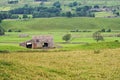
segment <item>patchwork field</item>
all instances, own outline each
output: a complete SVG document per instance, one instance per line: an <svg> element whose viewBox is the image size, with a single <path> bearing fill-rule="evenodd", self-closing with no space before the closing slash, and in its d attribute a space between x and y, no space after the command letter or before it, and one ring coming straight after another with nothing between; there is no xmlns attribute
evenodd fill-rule
<svg viewBox="0 0 120 80"><path fill-rule="evenodd" d="M54 2L59 1L62 3L62 7L63 6L70 3L74 1L76 1L81 4L86 5L93 5L91 6L96 5L98 5L105 6L103 5L112 6L120 5L120 1L118 0L108 0L110 1L106 0L48 0L48 2L43 3L47 6L51 6ZM17 4L8 4L8 0L0 0L0 10L4 11L4 7L10 7L10 9L16 8L17 7L21 7L25 5L26 4L28 4L32 6L37 6L41 3L39 2L34 2L34 0L19 0L19 3ZM64 11L68 11L70 9L65 9L63 8ZM65 8L67 8L66 6ZM9 10L8 8L7 10Z"/></svg>
<svg viewBox="0 0 120 80"><path fill-rule="evenodd" d="M3 20L2 25L5 30L6 31L4 36L0 36L0 80L119 80L120 78L120 53L119 55L120 49L120 38L115 36L120 33L119 28L120 30L120 23L119 25L120 18L40 18L40 19L18 20ZM36 49L36 50L24 48L19 46L19 42L23 42L31 39L33 35L52 35L54 39L55 45L58 48L52 49ZM112 32L104 32L100 33L104 36L104 41L97 42L92 38L92 34L96 31L97 31L104 28L107 30L111 28ZM64 35L68 33L72 34L72 38L69 43L65 43L62 39L63 34ZM22 34L27 34L30 36L22 38L18 36ZM79 30L79 32L70 32L74 30ZM7 32L10 28L13 32ZM16 30L20 30L23 32L16 32Z"/></svg>

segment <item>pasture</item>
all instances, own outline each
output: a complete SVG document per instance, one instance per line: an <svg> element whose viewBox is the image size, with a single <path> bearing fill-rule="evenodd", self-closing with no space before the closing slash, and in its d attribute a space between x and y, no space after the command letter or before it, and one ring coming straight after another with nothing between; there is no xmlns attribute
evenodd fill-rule
<svg viewBox="0 0 120 80"><path fill-rule="evenodd" d="M101 41L97 43L93 38L92 36L93 32L69 32L72 35L72 37L70 41L68 42L70 43L64 43L66 42L62 40L63 35L67 34L68 32L47 32L42 31L40 32L23 32L25 33L19 32L6 32L6 35L4 36L0 36L0 51L4 52L5 51L11 52L26 51L43 51L41 50L33 50L24 48L19 46L19 43L30 40L35 35L52 35L54 39L55 45L56 47L60 47L61 48L57 48L50 50L45 50L48 51L68 51L72 50L70 51L79 50L97 50L113 48L118 48L120 45L119 43L120 39L119 37L114 36L115 35L119 33L113 32L109 33L105 32L107 33L103 33L101 34L107 37L104 37L104 41ZM23 38L19 37L20 34L27 34L30 36ZM118 42L115 42L115 40L118 40ZM111 36L112 34L113 36Z"/></svg>
<svg viewBox="0 0 120 80"><path fill-rule="evenodd" d="M13 31L17 30L21 30L23 32L40 32L38 31L51 32L49 31L54 32L64 32L62 31L70 32L71 30L75 30L77 29L81 31L87 30L90 31L95 31L103 28L108 29L112 29L114 32L114 30L118 30L120 29L119 25L120 27L119 20L120 22L120 18L98 18L82 17L66 18L56 17L52 17L54 18L36 18L25 20L6 20L2 21L2 24L1 24L6 31L8 31L8 29L12 29Z"/></svg>
<svg viewBox="0 0 120 80"><path fill-rule="evenodd" d="M96 12L95 15L95 17L101 17L112 16L110 17L116 16L111 12Z"/></svg>
<svg viewBox="0 0 120 80"><path fill-rule="evenodd" d="M5 51L3 50L14 51L28 51L28 49L20 47L19 48L19 43L30 40L34 35L52 35L54 39L55 45L58 46L63 47L61 48L55 49L56 52L56 50L60 51L79 50L90 49L94 50L98 49L111 48L118 48L119 46L120 45L116 43L115 40L119 40L118 41L119 44L120 38L115 36L120 33L119 28L120 30L120 25L119 23L120 19L118 18L81 18L58 18L54 17L56 18L39 18L24 20L3 20L1 25L2 25L6 32L7 33L3 36L0 36L0 42L1 46L0 50ZM94 40L93 39L92 34L96 31L103 29L103 28L107 30L110 29L113 31L111 32L102 32L101 34L103 35L104 39L105 40L98 43ZM63 43L66 42L62 40L63 35L68 34L66 33L70 33L72 36L70 43L66 44ZM29 36L24 38L20 38L19 35L21 34L28 34ZM12 31L13 32L7 32L10 28ZM21 30L23 32L16 32L17 30ZM70 31L75 31L77 30L80 32L72 32ZM12 50L10 47L11 44ZM97 45L99 47L96 47L96 45ZM99 45L96 44L101 44ZM104 46L105 44L105 48ZM107 46L108 45L110 46Z"/></svg>

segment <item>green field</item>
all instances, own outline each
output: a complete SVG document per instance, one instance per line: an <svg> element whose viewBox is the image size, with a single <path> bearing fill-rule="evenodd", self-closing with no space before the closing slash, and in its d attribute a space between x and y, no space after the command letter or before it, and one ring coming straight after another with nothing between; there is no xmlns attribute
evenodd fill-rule
<svg viewBox="0 0 120 80"><path fill-rule="evenodd" d="M19 46L19 43L27 41L33 38L32 37L32 36L37 35L51 35L53 36L56 48L55 49L45 50L48 51L54 51L52 52L59 51L67 51L82 50L95 50L110 49L119 48L120 46L119 42L115 42L115 40L116 40L120 41L120 38L118 37L104 37L104 41L101 41L97 43L95 40L93 40L92 36L93 32L81 32L71 33L72 35L72 40L71 38L70 43L63 43L66 42L62 40L62 36L68 32L26 32L22 33L21 31L21 33L15 32L7 32L5 36L0 36L0 51L3 52L11 52L26 51L42 51L42 49L38 50L34 49L36 50L27 49ZM21 38L18 36L21 34L29 34L29 37ZM113 32L109 33L101 33L104 35L108 35L117 34L116 32Z"/></svg>
<svg viewBox="0 0 120 80"><path fill-rule="evenodd" d="M113 17L116 16L111 12L96 12L95 15L95 17L107 17L105 16L110 17L108 16Z"/></svg>
<svg viewBox="0 0 120 80"><path fill-rule="evenodd" d="M6 30L11 29L15 31L16 30L20 30L24 32L28 31L27 32L33 31L31 32L35 31L33 32L38 31L47 31L45 32L52 31L56 31L54 32L58 31L56 32L61 31L59 32L64 31L68 31L69 33L69 31L78 29L83 31L84 30L98 30L103 28L107 29L118 30L120 29L120 23L119 25L120 18L90 18L86 17L80 18L82 17L78 18L77 17L73 18L60 18L54 17L56 18L43 18L24 20L4 20L1 25L2 25L5 30L8 31Z"/></svg>

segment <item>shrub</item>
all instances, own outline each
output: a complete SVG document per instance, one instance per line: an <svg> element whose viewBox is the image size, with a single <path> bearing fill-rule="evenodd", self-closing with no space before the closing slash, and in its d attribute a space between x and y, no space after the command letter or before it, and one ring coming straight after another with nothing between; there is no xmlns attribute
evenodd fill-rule
<svg viewBox="0 0 120 80"><path fill-rule="evenodd" d="M29 15L25 14L24 13L23 18L28 18L28 16Z"/></svg>
<svg viewBox="0 0 120 80"><path fill-rule="evenodd" d="M8 32L12 32L11 28L10 30L9 28Z"/></svg>
<svg viewBox="0 0 120 80"><path fill-rule="evenodd" d="M23 32L20 30L18 30L18 32Z"/></svg>
<svg viewBox="0 0 120 80"><path fill-rule="evenodd" d="M11 17L11 19L18 19L20 17L17 15L13 14Z"/></svg>
<svg viewBox="0 0 120 80"><path fill-rule="evenodd" d="M66 11L66 16L70 18L71 16L72 18L72 14L69 10L67 13Z"/></svg>
<svg viewBox="0 0 120 80"><path fill-rule="evenodd" d="M119 40L115 40L114 42L119 42Z"/></svg>
<svg viewBox="0 0 120 80"><path fill-rule="evenodd" d="M105 29L104 28L99 31L104 32L105 32Z"/></svg>
<svg viewBox="0 0 120 80"><path fill-rule="evenodd" d="M5 30L0 26L0 35L4 35L5 34Z"/></svg>
<svg viewBox="0 0 120 80"><path fill-rule="evenodd" d="M94 54L99 54L100 52L100 50L94 50Z"/></svg>
<svg viewBox="0 0 120 80"><path fill-rule="evenodd" d="M71 39L71 34L66 34L61 38L67 42Z"/></svg>
<svg viewBox="0 0 120 80"><path fill-rule="evenodd" d="M9 53L9 51L7 50L0 50L0 53Z"/></svg>
<svg viewBox="0 0 120 80"><path fill-rule="evenodd" d="M78 29L74 30L69 31L71 32L82 32Z"/></svg>
<svg viewBox="0 0 120 80"><path fill-rule="evenodd" d="M111 32L111 29L109 29L105 32Z"/></svg>
<svg viewBox="0 0 120 80"><path fill-rule="evenodd" d="M53 5L54 6L58 8L62 7L61 6L61 4L58 0L57 2L54 2Z"/></svg>
<svg viewBox="0 0 120 80"><path fill-rule="evenodd" d="M17 30L14 32L23 32L21 30Z"/></svg>
<svg viewBox="0 0 120 80"><path fill-rule="evenodd" d="M97 41L97 42L101 40L102 42L104 39L100 32L98 31L94 33L93 34L93 39Z"/></svg>

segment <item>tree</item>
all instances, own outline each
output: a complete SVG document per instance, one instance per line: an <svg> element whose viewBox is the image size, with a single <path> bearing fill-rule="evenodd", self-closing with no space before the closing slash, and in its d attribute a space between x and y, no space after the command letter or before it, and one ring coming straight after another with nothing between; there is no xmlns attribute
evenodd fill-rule
<svg viewBox="0 0 120 80"><path fill-rule="evenodd" d="M116 12L116 15L119 16L120 15L119 12Z"/></svg>
<svg viewBox="0 0 120 80"><path fill-rule="evenodd" d="M4 35L5 33L4 29L0 26L0 35Z"/></svg>
<svg viewBox="0 0 120 80"><path fill-rule="evenodd" d="M12 14L10 18L13 19L18 19L20 17L18 15L14 14Z"/></svg>
<svg viewBox="0 0 120 80"><path fill-rule="evenodd" d="M53 7L54 6L58 8L62 7L61 6L61 4L58 0L57 2L53 3Z"/></svg>
<svg viewBox="0 0 120 80"><path fill-rule="evenodd" d="M12 29L9 29L8 32L12 32Z"/></svg>
<svg viewBox="0 0 120 80"><path fill-rule="evenodd" d="M44 6L44 2L43 0L40 4L40 7L43 7Z"/></svg>
<svg viewBox="0 0 120 80"><path fill-rule="evenodd" d="M76 2L77 1L73 2L73 6L77 6L79 4Z"/></svg>
<svg viewBox="0 0 120 80"><path fill-rule="evenodd" d="M69 3L69 7L73 7L73 3Z"/></svg>
<svg viewBox="0 0 120 80"><path fill-rule="evenodd" d="M99 8L99 5L95 5L94 8Z"/></svg>
<svg viewBox="0 0 120 80"><path fill-rule="evenodd" d="M20 30L15 30L15 32L23 32Z"/></svg>
<svg viewBox="0 0 120 80"><path fill-rule="evenodd" d="M69 3L69 7L73 7L78 5L78 3L76 1L72 3Z"/></svg>
<svg viewBox="0 0 120 80"><path fill-rule="evenodd" d="M83 9L84 11L88 11L93 7L91 6L84 6Z"/></svg>
<svg viewBox="0 0 120 80"><path fill-rule="evenodd" d="M78 11L80 11L83 9L81 7L77 7L76 9L76 13Z"/></svg>
<svg viewBox="0 0 120 80"><path fill-rule="evenodd" d="M2 19L6 19L10 18L11 14L8 12L0 12L0 18Z"/></svg>
<svg viewBox="0 0 120 80"><path fill-rule="evenodd" d="M17 0L8 0L8 4L16 4L20 1Z"/></svg>
<svg viewBox="0 0 120 80"><path fill-rule="evenodd" d="M24 18L28 18L28 15L24 14L23 17Z"/></svg>
<svg viewBox="0 0 120 80"><path fill-rule="evenodd" d="M77 7L76 10L76 15L79 16L85 16L94 17L94 15L91 11L90 13L90 8L91 10L92 6L84 6L82 7Z"/></svg>
<svg viewBox="0 0 120 80"><path fill-rule="evenodd" d="M66 34L61 38L67 42L71 39L71 34Z"/></svg>
<svg viewBox="0 0 120 80"><path fill-rule="evenodd" d="M0 17L0 22L1 24L2 20Z"/></svg>
<svg viewBox="0 0 120 80"><path fill-rule="evenodd" d="M104 27L102 30L101 28L101 32L105 32L105 31Z"/></svg>
<svg viewBox="0 0 120 80"><path fill-rule="evenodd" d="M4 35L5 34L5 30L0 26L0 35ZM0 17L0 22L1 24L2 20Z"/></svg>
<svg viewBox="0 0 120 80"><path fill-rule="evenodd" d="M67 12L66 13L67 18L68 17L72 17L72 13L69 11Z"/></svg>
<svg viewBox="0 0 120 80"><path fill-rule="evenodd" d="M99 31L98 31L94 33L93 34L93 39L97 41L97 42L101 40L102 42L104 40L103 37Z"/></svg>
<svg viewBox="0 0 120 80"><path fill-rule="evenodd" d="M111 29L109 29L105 32L111 32Z"/></svg>

